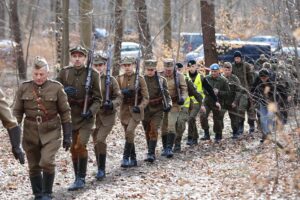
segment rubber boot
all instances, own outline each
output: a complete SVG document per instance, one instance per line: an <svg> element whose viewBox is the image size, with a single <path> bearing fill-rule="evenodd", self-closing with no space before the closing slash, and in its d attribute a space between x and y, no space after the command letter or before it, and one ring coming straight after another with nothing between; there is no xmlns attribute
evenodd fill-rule
<svg viewBox="0 0 300 200"><path fill-rule="evenodd" d="M232 135L232 139L238 139L238 130L236 129L234 129Z"/></svg>
<svg viewBox="0 0 300 200"><path fill-rule="evenodd" d="M166 157L168 158L172 158L173 156L173 148L174 142L176 135L173 133L169 133L167 136L167 146Z"/></svg>
<svg viewBox="0 0 300 200"><path fill-rule="evenodd" d="M238 134L241 135L243 134L244 130L244 119L241 119L239 123Z"/></svg>
<svg viewBox="0 0 300 200"><path fill-rule="evenodd" d="M205 140L203 141L207 140L211 140L210 139L209 129L205 129L204 132L204 136L199 140Z"/></svg>
<svg viewBox="0 0 300 200"><path fill-rule="evenodd" d="M43 182L42 175L36 175L38 176L30 177L30 179L33 195L35 196L34 199L35 200L41 200L42 198L42 188Z"/></svg>
<svg viewBox="0 0 300 200"><path fill-rule="evenodd" d="M78 190L84 188L85 184L85 180L87 165L87 158L79 158L77 164L77 175L75 181L68 189L69 191L73 191ZM76 164L76 161L75 163L72 164ZM75 170L75 167L74 168Z"/></svg>
<svg viewBox="0 0 300 200"><path fill-rule="evenodd" d="M105 174L106 157L106 154L100 154L96 157L98 157L97 162L98 160L97 166L98 164L98 171L96 175L96 178L98 181L103 180L103 177L104 179L106 175Z"/></svg>
<svg viewBox="0 0 300 200"><path fill-rule="evenodd" d="M129 159L132 147L133 144L131 143L125 142L124 150L123 155L123 159L121 165L121 167L126 168L128 168L130 165L130 163Z"/></svg>
<svg viewBox="0 0 300 200"><path fill-rule="evenodd" d="M162 156L166 156L167 154L166 150L167 152L167 135L168 134L162 136L162 143L163 149L161 155Z"/></svg>
<svg viewBox="0 0 300 200"><path fill-rule="evenodd" d="M255 121L254 120L250 120L249 118L248 122L249 126L249 134L253 134L255 130Z"/></svg>
<svg viewBox="0 0 300 200"><path fill-rule="evenodd" d="M215 136L215 143L219 143L222 139L222 133L216 133Z"/></svg>
<svg viewBox="0 0 300 200"><path fill-rule="evenodd" d="M137 166L137 162L135 149L135 145L133 142L132 147L130 152L130 156L129 167L136 167Z"/></svg>
<svg viewBox="0 0 300 200"><path fill-rule="evenodd" d="M188 136L187 143L186 144L190 146L191 144L192 146L193 141L192 137Z"/></svg>
<svg viewBox="0 0 300 200"><path fill-rule="evenodd" d="M154 162L156 158L155 155L155 149L157 144L157 140L150 140L149 143L148 150L147 159L146 157L145 161L152 163Z"/></svg>
<svg viewBox="0 0 300 200"><path fill-rule="evenodd" d="M52 191L54 180L55 175L54 173L52 174L45 172L43 174L43 195L42 200L51 200L52 198Z"/></svg>

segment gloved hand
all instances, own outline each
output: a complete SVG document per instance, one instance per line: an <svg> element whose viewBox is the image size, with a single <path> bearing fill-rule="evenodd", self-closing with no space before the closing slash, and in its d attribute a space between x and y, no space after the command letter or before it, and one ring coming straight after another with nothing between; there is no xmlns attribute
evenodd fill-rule
<svg viewBox="0 0 300 200"><path fill-rule="evenodd" d="M140 113L140 108L138 106L134 106L132 110L134 113Z"/></svg>
<svg viewBox="0 0 300 200"><path fill-rule="evenodd" d="M172 107L169 105L167 105L167 106L163 108L163 112L166 112L167 113L168 111L169 113Z"/></svg>
<svg viewBox="0 0 300 200"><path fill-rule="evenodd" d="M63 148L66 150L64 151L68 151L71 145L71 141L72 129L72 125L69 121L69 123L64 123L62 124L63 130Z"/></svg>
<svg viewBox="0 0 300 200"><path fill-rule="evenodd" d="M183 105L184 103L184 98L182 97L181 96L177 102L178 105Z"/></svg>
<svg viewBox="0 0 300 200"><path fill-rule="evenodd" d="M19 126L17 126L11 129L8 129L8 133L9 133L10 140L12 147L12 151L15 158L22 164L26 163L25 162L24 155L24 153L20 146L21 136L21 130Z"/></svg>
<svg viewBox="0 0 300 200"><path fill-rule="evenodd" d="M124 96L130 97L134 94L132 94L132 90L128 89L129 88L125 88L121 90L121 91Z"/></svg>
<svg viewBox="0 0 300 200"><path fill-rule="evenodd" d="M103 108L106 110L113 110L113 104L111 100L108 101L107 101L103 104Z"/></svg>
<svg viewBox="0 0 300 200"><path fill-rule="evenodd" d="M81 117L87 120L88 119L92 118L93 116L92 112L89 110L85 113L81 113Z"/></svg>
<svg viewBox="0 0 300 200"><path fill-rule="evenodd" d="M77 92L77 89L71 86L68 86L64 88L64 90L68 96L76 96Z"/></svg>

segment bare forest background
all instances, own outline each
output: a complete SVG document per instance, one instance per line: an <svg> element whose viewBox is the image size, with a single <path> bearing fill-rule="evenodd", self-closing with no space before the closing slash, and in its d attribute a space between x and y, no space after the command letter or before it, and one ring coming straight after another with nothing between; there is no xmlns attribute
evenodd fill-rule
<svg viewBox="0 0 300 200"><path fill-rule="evenodd" d="M296 0L266 0L262 1L256 0L249 1L243 0L165 0L161 1L155 0L104 0L98 1L94 0L2 0L0 4L0 39L7 39L15 42L13 55L0 60L1 71L12 71L18 74L20 79L27 79L27 68L36 55L45 56L51 66L60 67L68 65L69 61L68 48L80 43L86 47L90 47L92 32L97 28L105 29L108 33L108 37L97 43L97 50L106 49L108 44L115 44L114 53L114 75L119 73L118 63L120 59L120 47L122 41L134 41L142 44L142 51L145 58L154 57L158 58L169 57L176 53L177 60L182 61L183 56L180 52L180 32L202 32L204 36L206 66L216 61L217 57L212 44L215 40L214 33L222 33L231 38L245 39L258 34L274 35L278 36L283 44L296 45L299 34L300 12L300 2ZM298 55L296 55L296 66L298 66Z"/></svg>

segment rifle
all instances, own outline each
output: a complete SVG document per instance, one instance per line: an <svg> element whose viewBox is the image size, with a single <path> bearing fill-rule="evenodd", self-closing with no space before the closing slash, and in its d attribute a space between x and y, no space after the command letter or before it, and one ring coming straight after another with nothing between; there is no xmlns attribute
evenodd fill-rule
<svg viewBox="0 0 300 200"><path fill-rule="evenodd" d="M174 58L173 60L174 72L173 70L175 84L177 96L177 100L179 101L181 96L180 90L179 86L180 87L179 77L178 76L176 63Z"/></svg>
<svg viewBox="0 0 300 200"><path fill-rule="evenodd" d="M163 103L163 108L166 109L168 108L166 97L164 93L164 90L162 84L160 80L160 78L156 70L155 73L155 77L159 86L160 91L161 91Z"/></svg>
<svg viewBox="0 0 300 200"><path fill-rule="evenodd" d="M85 93L83 109L82 113L83 115L87 113L88 109L89 94L90 92L92 81L92 75L93 65L93 61L95 46L95 34L93 34L92 45L92 49L89 49L88 55L87 66L87 75L85 83Z"/></svg>
<svg viewBox="0 0 300 200"><path fill-rule="evenodd" d="M136 73L134 87L135 93L134 106L136 107L138 104L138 100L139 84L139 79L140 63L140 52L139 50L138 56L136 60L137 64L136 62Z"/></svg>
<svg viewBox="0 0 300 200"><path fill-rule="evenodd" d="M111 80L110 76L111 64L111 49L109 44L108 51L108 56L107 65L106 72L105 87L105 102L108 103L110 102L110 86Z"/></svg>

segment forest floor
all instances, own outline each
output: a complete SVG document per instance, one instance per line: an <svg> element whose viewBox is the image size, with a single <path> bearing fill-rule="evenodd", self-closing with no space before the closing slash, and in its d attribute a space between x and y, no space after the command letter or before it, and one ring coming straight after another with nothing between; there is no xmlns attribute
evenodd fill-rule
<svg viewBox="0 0 300 200"><path fill-rule="evenodd" d="M70 153L60 149L56 157L56 176L54 184L54 199L60 200L65 199L150 199L291 199L300 199L300 168L299 162L300 130L294 128L293 121L281 131L277 131L277 139L283 147L281 149L270 140L261 145L259 131L255 132L254 137L248 137L247 132L238 140L232 140L229 120L226 113L223 141L218 145L212 141L202 142L192 147L186 146L186 138L182 144L182 152L175 154L171 160L161 156L161 140L159 139L158 146L156 150L157 159L152 165L143 161L147 152L143 128L140 124L136 131L136 149L138 161L138 168L122 169L120 165L122 157L124 142L123 130L119 121L114 127L107 139L108 149L106 173L106 178L102 181L96 181L94 177L97 170L92 141L88 144L89 153L88 166L85 189L73 192L66 191L68 187L74 180ZM22 166L14 159L6 130L1 125L0 130L0 199L33 199L29 180L27 163ZM12 89L4 90L8 96L12 97Z"/></svg>

